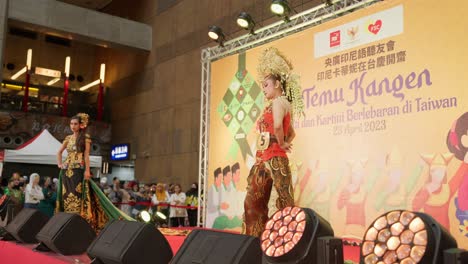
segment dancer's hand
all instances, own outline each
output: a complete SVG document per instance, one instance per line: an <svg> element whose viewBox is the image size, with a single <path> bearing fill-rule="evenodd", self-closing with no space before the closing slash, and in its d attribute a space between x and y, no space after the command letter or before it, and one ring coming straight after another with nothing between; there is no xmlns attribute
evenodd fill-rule
<svg viewBox="0 0 468 264"><path fill-rule="evenodd" d="M59 163L58 166L58 168L63 169L64 167L65 166L61 163Z"/></svg>
<svg viewBox="0 0 468 264"><path fill-rule="evenodd" d="M86 180L89 180L91 178L91 174L90 171L85 171L84 176Z"/></svg>
<svg viewBox="0 0 468 264"><path fill-rule="evenodd" d="M279 146L281 147L281 148L287 152L291 152L292 146L292 144L287 142L285 142Z"/></svg>

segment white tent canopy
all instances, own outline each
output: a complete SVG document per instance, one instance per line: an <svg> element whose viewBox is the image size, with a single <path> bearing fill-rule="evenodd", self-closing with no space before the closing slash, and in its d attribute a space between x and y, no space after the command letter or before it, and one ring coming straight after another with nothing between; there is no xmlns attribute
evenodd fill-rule
<svg viewBox="0 0 468 264"><path fill-rule="evenodd" d="M7 162L21 163L44 164L50 164L54 165L57 164L56 157L57 157L57 153L62 144L47 130L45 129L28 142L19 147L15 150L5 150L5 154L4 161ZM100 168L102 164L102 156L90 156L91 167L96 167ZM68 154L65 149L63 155L64 159Z"/></svg>

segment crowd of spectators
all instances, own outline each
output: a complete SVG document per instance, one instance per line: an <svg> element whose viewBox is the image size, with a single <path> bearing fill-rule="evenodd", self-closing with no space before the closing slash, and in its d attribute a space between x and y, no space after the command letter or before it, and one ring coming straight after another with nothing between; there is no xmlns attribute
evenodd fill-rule
<svg viewBox="0 0 468 264"><path fill-rule="evenodd" d="M162 227L197 226L198 198L198 184L194 182L185 193L180 184L174 184L154 183L148 184L131 181L120 182L118 178L114 177L110 183L107 177L98 179L100 188L113 203L117 207L122 211L133 218L138 219L142 211L149 212L155 225ZM1 178L0 194L9 196L16 213L23 208L34 208L39 210L50 217L54 215L57 193L57 189L58 179L47 176L42 176L35 172L29 176L22 176L16 171L10 178Z"/></svg>

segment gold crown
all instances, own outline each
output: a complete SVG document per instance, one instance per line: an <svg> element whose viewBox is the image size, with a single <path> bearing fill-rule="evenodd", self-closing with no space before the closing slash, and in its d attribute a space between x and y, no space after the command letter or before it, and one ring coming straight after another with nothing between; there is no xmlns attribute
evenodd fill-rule
<svg viewBox="0 0 468 264"><path fill-rule="evenodd" d="M80 123L85 129L88 125L89 121L89 115L85 113L78 113L77 116L80 117Z"/></svg>
<svg viewBox="0 0 468 264"><path fill-rule="evenodd" d="M291 107L293 116L304 115L304 105L302 97L302 90L300 86L300 79L298 75L292 73L293 67L290 61L276 48L270 47L263 51L259 59L259 63L257 67L258 75L262 82L266 77L273 75L280 77L282 82L284 86L283 88L286 96L291 103Z"/></svg>
<svg viewBox="0 0 468 264"><path fill-rule="evenodd" d="M293 67L290 61L276 48L270 47L263 51L260 57L258 66L257 67L258 75L262 80L267 77L271 75L275 75L281 77L282 81L286 81L291 72Z"/></svg>

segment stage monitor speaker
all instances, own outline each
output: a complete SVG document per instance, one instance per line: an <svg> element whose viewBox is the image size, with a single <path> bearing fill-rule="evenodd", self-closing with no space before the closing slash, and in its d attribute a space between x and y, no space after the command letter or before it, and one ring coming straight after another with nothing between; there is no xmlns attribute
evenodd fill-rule
<svg viewBox="0 0 468 264"><path fill-rule="evenodd" d="M319 237L317 240L317 264L344 264L343 247L343 243L340 238L332 237Z"/></svg>
<svg viewBox="0 0 468 264"><path fill-rule="evenodd" d="M44 214L36 209L25 208L18 213L18 214L5 228L7 232L11 235L18 241L25 243L37 243L36 236L37 234L47 222L49 218Z"/></svg>
<svg viewBox="0 0 468 264"><path fill-rule="evenodd" d="M89 247L87 252L91 259L93 259L93 263L114 264L168 264L173 255L171 247L165 237L152 225L140 222L114 220L106 225Z"/></svg>
<svg viewBox="0 0 468 264"><path fill-rule="evenodd" d="M64 212L54 215L40 231L37 235L36 238L49 249L57 253L65 255L75 255L84 253L93 240L95 239L96 235L92 228L82 217L77 214L63 213Z"/></svg>
<svg viewBox="0 0 468 264"><path fill-rule="evenodd" d="M251 264L262 263L262 254L260 246L260 242L258 237L207 230L193 230L185 240L183 244L171 262L171 264L190 264L194 263L207 264L217 264L221 263L232 264Z"/></svg>

